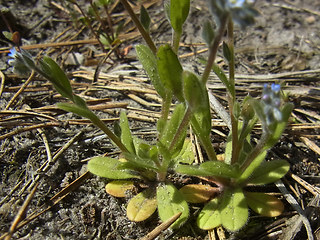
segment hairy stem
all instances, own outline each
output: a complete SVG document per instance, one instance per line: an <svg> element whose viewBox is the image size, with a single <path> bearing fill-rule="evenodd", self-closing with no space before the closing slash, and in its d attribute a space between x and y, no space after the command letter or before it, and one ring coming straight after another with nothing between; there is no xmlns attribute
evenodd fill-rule
<svg viewBox="0 0 320 240"><path fill-rule="evenodd" d="M150 36L145 30L144 28L137 17L130 5L127 1L128 0L120 0L123 5L129 14L131 18L137 27L139 31L149 47L152 51L155 55L157 51L157 50L155 45Z"/></svg>
<svg viewBox="0 0 320 240"><path fill-rule="evenodd" d="M229 14L225 14L222 18L221 20L221 24L218 30L218 33L214 40L209 49L210 53L206 67L202 76L202 81L204 85L205 85L208 79L213 65L215 60L218 49L220 43L226 28L226 26L229 16Z"/></svg>

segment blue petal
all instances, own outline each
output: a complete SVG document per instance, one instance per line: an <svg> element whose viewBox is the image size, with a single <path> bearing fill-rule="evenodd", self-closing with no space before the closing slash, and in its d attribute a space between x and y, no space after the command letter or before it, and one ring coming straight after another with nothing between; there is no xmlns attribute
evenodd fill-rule
<svg viewBox="0 0 320 240"><path fill-rule="evenodd" d="M17 52L15 48L14 47L10 49L10 54L7 55L10 57L15 58L15 56Z"/></svg>

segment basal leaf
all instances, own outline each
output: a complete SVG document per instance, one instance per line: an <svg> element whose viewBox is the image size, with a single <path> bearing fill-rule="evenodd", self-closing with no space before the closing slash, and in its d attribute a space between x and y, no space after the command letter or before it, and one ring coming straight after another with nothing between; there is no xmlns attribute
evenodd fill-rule
<svg viewBox="0 0 320 240"><path fill-rule="evenodd" d="M127 207L127 215L129 219L129 220L137 222L143 221L150 217L155 211L157 208L157 200L155 194L155 189L147 189L137 195L131 199L130 200Z"/></svg>
<svg viewBox="0 0 320 240"><path fill-rule="evenodd" d="M142 158L134 154L124 152L123 154L126 160L129 161L124 165L127 166L127 165L132 169L143 169L156 170L158 169L155 164L155 163L152 159L146 158Z"/></svg>
<svg viewBox="0 0 320 240"><path fill-rule="evenodd" d="M137 56L143 67L150 79L152 83L152 84L158 93L164 99L166 95L166 91L160 79L157 67L157 61L156 57L150 49L150 48L144 45L138 45L137 44L136 49Z"/></svg>
<svg viewBox="0 0 320 240"><path fill-rule="evenodd" d="M194 184L188 184L179 189L180 192L183 196L186 201L190 203L202 203L207 201L214 197L217 193L218 191L216 187L212 187L208 185Z"/></svg>
<svg viewBox="0 0 320 240"><path fill-rule="evenodd" d="M201 170L199 165L185 165L179 164L175 167L175 171L178 173L187 175L200 176L209 176L209 175L208 171L205 170L201 168Z"/></svg>
<svg viewBox="0 0 320 240"><path fill-rule="evenodd" d="M119 168L123 163L116 159L105 157L93 157L88 163L88 170L92 173L99 176L104 177L111 179L122 179L135 178L139 178L138 176L131 173L127 170L119 170Z"/></svg>
<svg viewBox="0 0 320 240"><path fill-rule="evenodd" d="M126 197L127 191L132 190L134 187L134 183L133 181L123 180L117 180L108 183L105 188L107 193L115 197Z"/></svg>
<svg viewBox="0 0 320 240"><path fill-rule="evenodd" d="M277 198L273 196L269 195L265 193L249 192L245 192L245 194L247 201L248 206L254 211L259 214L264 216L271 217L275 217L281 215L284 209L284 206L282 202Z"/></svg>
<svg viewBox="0 0 320 240"><path fill-rule="evenodd" d="M122 111L120 114L120 119L121 137L121 141L125 147L130 151L128 152L134 153L136 152L135 149L133 142L133 140L129 126L128 120L125 112Z"/></svg>
<svg viewBox="0 0 320 240"><path fill-rule="evenodd" d="M218 198L215 198L205 205L203 209L201 211L197 219L197 224L199 227L200 228L204 230L209 230L219 226L220 224L221 226L221 216L219 210L218 210L220 202Z"/></svg>
<svg viewBox="0 0 320 240"><path fill-rule="evenodd" d="M220 204L219 209L221 220L222 225L228 230L233 232L238 230L243 227L246 223L248 218L248 209L245 197L243 193L241 188L235 188L237 189L233 189L227 190L225 191Z"/></svg>
<svg viewBox="0 0 320 240"><path fill-rule="evenodd" d="M171 225L171 228L177 228L181 226L187 219L189 215L189 210L187 202L184 199L181 193L171 184L164 184L157 187L157 194L158 210L160 218L163 222L167 220L171 217L180 212L182 212L181 216L179 218L176 222Z"/></svg>
<svg viewBox="0 0 320 240"><path fill-rule="evenodd" d="M158 58L157 63L158 71L160 78L161 81L166 90L172 92L177 98L180 102L184 101L183 97L182 88L182 72L183 70L181 65L177 56L171 48L170 45L167 44L165 45L160 46L157 55Z"/></svg>
<svg viewBox="0 0 320 240"><path fill-rule="evenodd" d="M276 181L283 177L289 170L290 169L290 165L287 161L283 160L271 160L273 161L264 162L257 168L249 179L248 183L250 184L261 185L275 182Z"/></svg>
<svg viewBox="0 0 320 240"><path fill-rule="evenodd" d="M171 0L170 3L170 19L171 25L174 30L180 34L182 33L182 26L188 16L189 12L190 4L190 0Z"/></svg>

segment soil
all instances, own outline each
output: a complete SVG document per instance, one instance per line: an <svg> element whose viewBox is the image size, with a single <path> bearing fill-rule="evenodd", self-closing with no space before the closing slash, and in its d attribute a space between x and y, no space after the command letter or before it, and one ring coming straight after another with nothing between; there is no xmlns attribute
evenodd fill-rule
<svg viewBox="0 0 320 240"><path fill-rule="evenodd" d="M44 79L34 76L32 81L6 110L10 100L27 80L14 74L7 62L7 51L10 45L1 34L0 65L2 86L0 102L0 131L1 135L0 154L1 181L0 186L0 236L6 233L35 183L39 184L26 213L27 218L33 212L53 206L47 211L15 232L11 239L140 239L161 223L156 214L150 219L140 223L130 222L126 216L127 199L119 199L108 195L104 190L107 179L90 176L64 198L52 206L52 197L86 172L86 161L93 156L102 155L117 156L119 153L102 133L75 115L63 112L54 107L56 103L63 100ZM255 97L260 95L264 83L279 82L295 106L290 124L281 140L268 154L268 159L280 158L285 159L291 164L291 172L309 183L315 194L289 176L282 180L304 210L310 223L315 239L319 239L319 203L311 201L319 199L319 126L320 20L320 2L311 0L258 0L255 4L260 13L254 25L243 30L236 28L235 35L237 86L239 99L249 94ZM156 137L156 123L160 107L160 102L135 56L133 45L144 42L137 33L120 3L111 11L115 21L125 22L121 33L126 37L120 47L120 60L113 54L103 65L98 79L94 82L94 74L98 64L104 55L96 42L73 45L50 46L45 44L56 42L63 42L95 38L88 29L75 16L80 16L76 9L65 1L32 0L28 1L2 1L0 3L4 17L0 22L1 31L16 31L20 32L23 46L33 46L29 51L35 56L39 54L48 54L64 67L76 92L81 94L94 106L98 107L97 114L112 126L122 108L126 108L133 133L147 141L154 141ZM252 213L249 221L244 229L236 233L223 232L227 239L288 239L297 214L293 206L284 199L273 184L260 190L271 192L282 198L285 203L285 212L278 218L263 218ZM200 55L206 56L205 46L201 37L201 25L209 15L206 1L192 1L190 14L185 25L180 53L186 68L201 73L203 66L197 61ZM197 228L195 221L199 206L192 206L190 219L181 229L164 231L158 239L210 239L216 234L217 239L223 239L221 234L204 231ZM171 30L159 1L144 1L152 18L151 33L157 44L171 40ZM214 134L213 143L218 153L222 153L228 130L224 123L213 112ZM207 86L219 100L226 104L225 90L213 74ZM78 134L77 139L56 159L55 154ZM307 234L303 224L294 239L307 239ZM220 53L216 60L220 66L228 69ZM78 1L85 10L89 6L84 1ZM47 165L47 171L37 169ZM74 57L78 62L72 64ZM35 125L35 129L26 129ZM256 137L260 133L257 128Z"/></svg>

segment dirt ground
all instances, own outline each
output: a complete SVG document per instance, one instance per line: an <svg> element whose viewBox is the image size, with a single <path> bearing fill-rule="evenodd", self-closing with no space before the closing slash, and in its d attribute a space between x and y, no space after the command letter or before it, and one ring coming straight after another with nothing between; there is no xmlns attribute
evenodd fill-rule
<svg viewBox="0 0 320 240"><path fill-rule="evenodd" d="M1 173L0 192L0 237L8 231L20 208L35 185L39 184L26 213L27 220L33 212L50 208L13 234L12 239L139 239L155 228L160 222L156 214L152 218L141 223L133 223L126 218L127 199L120 199L109 196L103 189L108 180L88 175L77 187L53 206L58 197L54 198L56 194L86 172L86 163L89 158L98 155L118 156L119 152L102 133L86 121L72 114L62 112L55 107L56 103L63 100L44 79L34 75L29 83L27 77L15 76L7 62L7 51L10 45L0 34L0 78L1 82L0 95L0 169ZM319 166L320 90L320 2L312 0L256 0L256 7L260 14L253 26L243 30L237 28L235 33L237 93L240 99L249 94L255 97L259 96L264 83L277 82L283 84L283 89L295 106L289 125L282 139L268 154L268 159L281 158L290 162L292 175L284 177L283 182L291 195L295 198L312 230L315 239L320 239L319 222L319 196L320 170ZM159 116L160 102L135 56L134 45L143 42L119 2L111 12L117 25L120 21L125 24L119 37L124 41L119 48L123 58L119 60L113 55L103 64L97 81L93 81L97 65L104 55L89 29L70 15L79 15L74 8L66 8L63 1L32 0L28 1L0 1L3 15L7 21L0 20L1 31L18 30L22 37L22 43L33 55L46 54L57 60L66 70L76 92L83 96L102 118L111 126L118 116L121 109L126 109L134 134L148 141L154 141L156 137L156 121ZM200 206L191 206L191 215L187 223L179 230L165 230L158 239L288 239L297 233L294 239L307 239L307 231L293 202L289 203L276 186L268 185L259 190L270 192L283 199L285 206L284 214L276 218L257 217L253 212L245 229L235 233L202 231L194 224ZM201 24L209 16L206 1L193 1L182 38L183 42L179 52L186 68L200 73L203 69L197 58L208 53L201 37ZM143 1L152 18L151 33L158 44L171 40L171 31L162 8L162 1ZM218 153L223 153L228 130L221 120L213 113L213 143ZM224 87L212 73L207 88L226 105ZM227 69L220 53L217 59L219 65ZM27 81L26 86L20 94L16 94ZM79 40L83 41L76 44L70 42ZM79 1L85 10L84 1ZM259 128L254 133L259 136ZM73 63L74 57L79 62Z"/></svg>

